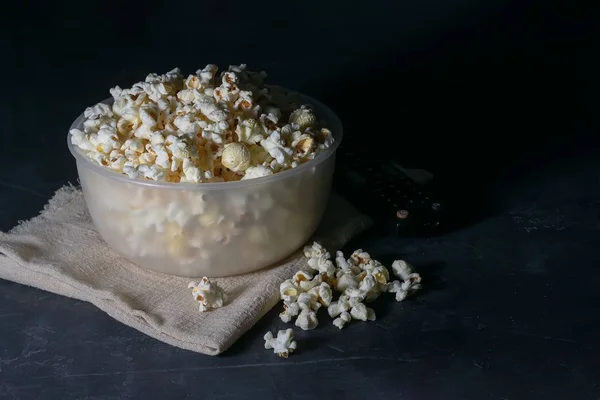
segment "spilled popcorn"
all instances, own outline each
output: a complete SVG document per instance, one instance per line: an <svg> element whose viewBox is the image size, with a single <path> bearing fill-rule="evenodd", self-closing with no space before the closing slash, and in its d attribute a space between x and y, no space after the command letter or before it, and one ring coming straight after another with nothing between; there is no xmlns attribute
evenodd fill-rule
<svg viewBox="0 0 600 400"><path fill-rule="evenodd" d="M199 311L203 312L222 307L228 298L222 288L217 285L217 283L211 282L208 277L204 277L198 283L190 282L187 287L192 289L192 295L199 304Z"/></svg>
<svg viewBox="0 0 600 400"><path fill-rule="evenodd" d="M381 294L386 292L395 294L396 300L401 301L421 288L421 278L411 265L402 260L396 260L392 265L393 273L402 280L390 281L390 276L387 268L361 249L354 251L347 260L341 251L337 252L333 263L329 252L316 242L304 248L304 255L308 259L307 266L313 272L299 271L291 278L280 284L280 296L284 303L280 319L287 323L292 322L296 317L295 324L303 330L315 329L318 324L316 313L324 305L330 317L334 319L333 324L340 329L352 320L374 321L376 317L374 310L366 306L365 303L372 302ZM333 291L340 293L339 298L333 302Z"/></svg>
<svg viewBox="0 0 600 400"><path fill-rule="evenodd" d="M286 358L296 349L297 343L293 339L293 331L290 327L289 329L279 331L276 338L274 338L272 333L268 332L264 335L265 345L265 349L273 349L275 354L279 355L281 357Z"/></svg>
<svg viewBox="0 0 600 400"><path fill-rule="evenodd" d="M117 86L110 90L113 100L112 105L100 103L85 110L83 128L70 130L72 144L80 149L93 162L134 179L142 178L156 181L196 183L233 181L258 178L296 167L314 158L319 152L330 147L334 140L330 131L322 126L311 109L304 105L297 107L288 95L277 89L264 87L265 74L248 71L245 64L230 67L219 74L217 66L210 64L185 78L177 68L162 75L149 74L143 82L135 83L131 88L123 89Z"/></svg>
<svg viewBox="0 0 600 400"><path fill-rule="evenodd" d="M387 268L361 249L354 251L347 260L341 251L336 252L335 265L331 260L331 254L320 244L316 242L304 248L304 255L308 259L307 265L311 272L300 270L290 279L285 280L280 286L280 297L283 302L283 311L279 315L282 322L289 323L295 321L295 325L304 330L312 330L318 326L317 312L322 307L326 307L329 315L333 320L333 325L340 329L353 320L366 321L376 321L376 316L374 310L366 306L365 302L371 302L385 292L395 294L396 301L401 301L421 288L421 278L411 265L402 260L393 261L392 268L394 273L400 280L390 281L390 276ZM293 333L291 328L280 332L275 340L271 332L264 335L266 349L273 348L276 354L286 358L296 347L296 342L292 341ZM333 300L334 291L340 293L338 300Z"/></svg>

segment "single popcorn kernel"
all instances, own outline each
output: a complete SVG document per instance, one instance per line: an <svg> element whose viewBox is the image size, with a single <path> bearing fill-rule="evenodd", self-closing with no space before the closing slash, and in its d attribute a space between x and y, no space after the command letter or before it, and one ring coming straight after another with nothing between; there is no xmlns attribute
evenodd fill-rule
<svg viewBox="0 0 600 400"><path fill-rule="evenodd" d="M251 158L251 154L248 148L244 144L240 143L231 143L226 145L225 146L221 158L222 165L235 172L240 172L246 170L250 166Z"/></svg>
<svg viewBox="0 0 600 400"><path fill-rule="evenodd" d="M200 282L190 282L187 287L192 289L192 296L199 304L199 311L202 312L209 311L223 306L227 300L227 295L217 283L211 282L209 278L203 277Z"/></svg>
<svg viewBox="0 0 600 400"><path fill-rule="evenodd" d="M293 329L279 330L275 338L272 333L268 332L264 335L263 339L265 340L265 349L273 349L275 354L283 358L287 358L297 347L297 342L293 340Z"/></svg>
<svg viewBox="0 0 600 400"><path fill-rule="evenodd" d="M295 145L297 151L302 154L306 154L311 152L314 148L315 144L315 139L307 135L304 135L306 136L300 139Z"/></svg>
<svg viewBox="0 0 600 400"><path fill-rule="evenodd" d="M290 123L293 123L298 125L300 129L304 129L309 128L316 125L317 120L315 116L310 109L303 107L292 112L289 119Z"/></svg>

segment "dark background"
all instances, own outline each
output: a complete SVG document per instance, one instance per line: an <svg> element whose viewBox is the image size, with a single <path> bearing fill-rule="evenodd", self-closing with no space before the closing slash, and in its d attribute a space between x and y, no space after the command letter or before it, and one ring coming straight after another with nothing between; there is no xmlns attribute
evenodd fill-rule
<svg viewBox="0 0 600 400"><path fill-rule="evenodd" d="M598 265L600 239L598 135L597 43L594 38L599 14L597 8L578 2L375 0L355 4L338 0L323 2L148 2L144 1L22 2L8 10L2 36L3 82L0 109L0 230L36 215L56 189L78 177L64 142L69 126L85 107L107 97L110 86L129 86L151 72L163 73L177 66L187 74L211 62L221 65L247 63L251 69L268 70L270 82L305 92L330 105L342 118L348 139L362 141L381 157L391 157L406 165L427 168L448 184L465 224L437 238L403 239L371 232L347 247L360 246L386 261L405 256L424 272L426 290L419 297L401 304L377 303L377 324L353 324L341 333L325 322L317 331L300 333L299 352L284 362L263 349L262 333L280 326L275 309L223 356L211 358L173 348L124 327L90 305L7 282L0 282L0 398L209 398L262 396L268 398L313 398L346 393L346 397L515 399L600 398Z"/></svg>

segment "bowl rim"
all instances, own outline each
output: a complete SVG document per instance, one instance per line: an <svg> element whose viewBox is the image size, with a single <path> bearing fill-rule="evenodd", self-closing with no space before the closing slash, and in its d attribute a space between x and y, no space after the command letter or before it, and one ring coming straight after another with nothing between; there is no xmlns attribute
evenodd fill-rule
<svg viewBox="0 0 600 400"><path fill-rule="evenodd" d="M317 166L334 155L343 138L343 126L338 116L326 105L310 96L275 85L266 85L267 87L276 88L298 97L302 103L313 107L319 117L326 122L327 128L331 130L335 140L331 146L320 153L313 159L297 167L262 177L252 179L229 182L195 183L181 183L157 181L141 178L133 179L126 175L95 163L83 154L81 150L72 144L70 130L75 129L81 129L85 120L84 113L80 114L71 125L67 134L67 144L70 152L76 160L77 164L90 169L107 178L131 184L162 189L175 190L201 191L210 190L220 190L242 188L261 184L265 184L289 178ZM100 103L110 104L115 100L111 97L101 101Z"/></svg>

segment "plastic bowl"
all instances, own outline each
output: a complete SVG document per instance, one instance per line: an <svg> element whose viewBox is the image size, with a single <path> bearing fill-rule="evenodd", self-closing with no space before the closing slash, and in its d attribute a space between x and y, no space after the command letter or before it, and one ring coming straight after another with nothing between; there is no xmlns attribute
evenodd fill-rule
<svg viewBox="0 0 600 400"><path fill-rule="evenodd" d="M110 247L138 266L163 273L191 277L222 277L252 272L266 267L286 257L305 243L314 232L323 215L330 191L335 161L335 153L342 139L342 126L337 116L325 105L307 96L294 93L300 104L310 104L318 116L332 132L335 143L312 160L298 167L265 177L235 182L193 184L158 182L141 179L135 180L94 163L72 144L68 134L68 146L76 161L79 177L87 206L97 230ZM82 113L70 127L82 129L84 118ZM103 102L110 104L112 98Z"/></svg>

